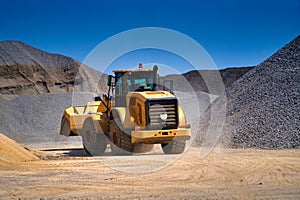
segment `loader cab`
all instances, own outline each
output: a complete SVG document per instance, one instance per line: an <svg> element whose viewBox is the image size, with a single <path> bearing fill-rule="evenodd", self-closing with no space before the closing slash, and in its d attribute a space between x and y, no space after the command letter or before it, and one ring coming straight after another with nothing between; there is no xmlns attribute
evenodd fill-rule
<svg viewBox="0 0 300 200"><path fill-rule="evenodd" d="M130 92L138 92L151 91L155 91L157 90L158 80L157 69L156 65L153 69L149 70L116 70L114 71L115 75L115 87L114 91L115 101L115 106L118 107L126 107L126 95Z"/></svg>

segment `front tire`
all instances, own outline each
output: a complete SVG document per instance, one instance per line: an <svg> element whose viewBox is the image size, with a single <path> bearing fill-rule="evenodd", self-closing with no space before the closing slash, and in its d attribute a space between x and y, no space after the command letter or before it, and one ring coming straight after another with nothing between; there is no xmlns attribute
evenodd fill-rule
<svg viewBox="0 0 300 200"><path fill-rule="evenodd" d="M131 136L121 129L117 124L120 124L113 121L112 122L110 126L110 132L111 150L113 155L131 155L134 150L134 147L132 143L131 142Z"/></svg>
<svg viewBox="0 0 300 200"><path fill-rule="evenodd" d="M165 154L180 154L184 152L185 148L185 146L186 142L184 141L172 141L168 143L162 143L161 145L162 149Z"/></svg>
<svg viewBox="0 0 300 200"><path fill-rule="evenodd" d="M81 132L83 142L84 150L89 154L94 156L98 156L102 155L105 151L107 145L106 138L106 137L102 132L98 133L96 132L96 128L92 119L93 118L87 118L84 122L82 133Z"/></svg>

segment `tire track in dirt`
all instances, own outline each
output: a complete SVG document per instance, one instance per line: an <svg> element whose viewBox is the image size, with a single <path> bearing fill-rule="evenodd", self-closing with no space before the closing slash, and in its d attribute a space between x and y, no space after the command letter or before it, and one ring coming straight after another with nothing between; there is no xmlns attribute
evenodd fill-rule
<svg viewBox="0 0 300 200"><path fill-rule="evenodd" d="M76 155L48 151L39 153L44 156L48 156L48 160L43 160L19 163L20 165L9 168L1 169L0 188L0 197L42 198L40 197L73 198L100 197L106 199L131 199L135 198L158 199L182 198L186 199L213 198L217 199L228 198L234 199L257 198L262 197L272 199L279 197L283 199L297 199L300 195L300 151L296 150L269 151L248 149L221 149L213 152L203 159L199 159L199 148L192 147L172 164L160 170L150 173L143 174L137 173L127 173L113 169L121 166L129 168L149 165L153 167L161 160L165 160L170 156L156 153L146 155L120 156L88 157L83 154ZM106 165L105 160L110 161L110 165Z"/></svg>

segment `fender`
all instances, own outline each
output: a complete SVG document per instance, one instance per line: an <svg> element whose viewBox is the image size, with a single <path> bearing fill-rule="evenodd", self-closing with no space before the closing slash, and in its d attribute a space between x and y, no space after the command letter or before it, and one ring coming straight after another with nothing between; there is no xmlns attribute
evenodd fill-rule
<svg viewBox="0 0 300 200"><path fill-rule="evenodd" d="M135 124L131 119L130 113L128 108L120 107L114 107L112 110L112 118L117 124L120 128L125 129L134 129L135 125Z"/></svg>
<svg viewBox="0 0 300 200"><path fill-rule="evenodd" d="M178 106L178 121L179 119L178 123L179 121L178 127L185 127L186 125L186 120L185 115L181 107L182 106Z"/></svg>
<svg viewBox="0 0 300 200"><path fill-rule="evenodd" d="M111 110L112 115L111 115L114 120L115 120L119 127L122 127L123 126L125 121L127 110L125 107L116 107L112 108L112 112ZM120 124L118 124L119 122ZM121 126L119 125L123 125Z"/></svg>
<svg viewBox="0 0 300 200"><path fill-rule="evenodd" d="M123 124L124 124L125 119L126 115L126 110L128 110L124 107L116 107L112 108L112 115L113 119L114 119L118 118L116 119L120 120L120 123Z"/></svg>

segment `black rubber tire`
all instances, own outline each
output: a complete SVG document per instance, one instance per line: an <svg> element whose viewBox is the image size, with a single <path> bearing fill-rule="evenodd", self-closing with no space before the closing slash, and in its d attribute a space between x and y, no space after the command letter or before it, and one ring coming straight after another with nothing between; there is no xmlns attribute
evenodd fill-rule
<svg viewBox="0 0 300 200"><path fill-rule="evenodd" d="M110 136L109 134L111 145L110 143L112 154L115 155L130 155L133 153L134 149L134 147L132 143L131 142L131 136L121 129L117 124L120 124L113 121L112 120L110 127Z"/></svg>
<svg viewBox="0 0 300 200"><path fill-rule="evenodd" d="M168 143L162 143L161 145L162 149L165 154L180 154L184 152L185 148L185 143L186 145L185 141L172 141Z"/></svg>
<svg viewBox="0 0 300 200"><path fill-rule="evenodd" d="M101 132L99 133L96 132L96 129L93 121L92 118L87 118L84 122L83 128L81 133L84 149L88 154L95 156L99 156L103 154L105 152L107 144L106 136Z"/></svg>
<svg viewBox="0 0 300 200"><path fill-rule="evenodd" d="M69 137L71 133L70 128L70 123L69 119L68 119L65 117L63 117L61 121L61 125L60 134L68 137L68 135Z"/></svg>

